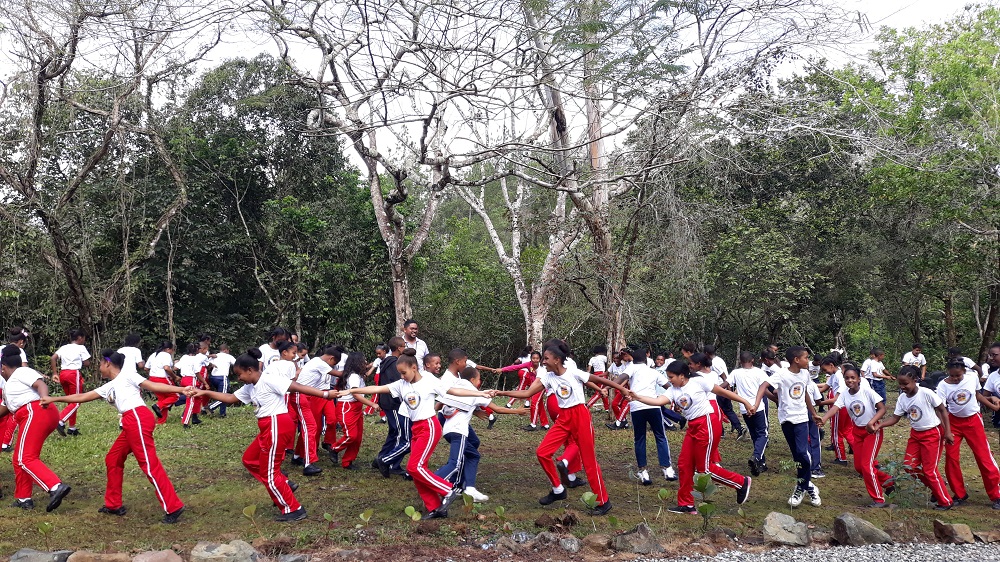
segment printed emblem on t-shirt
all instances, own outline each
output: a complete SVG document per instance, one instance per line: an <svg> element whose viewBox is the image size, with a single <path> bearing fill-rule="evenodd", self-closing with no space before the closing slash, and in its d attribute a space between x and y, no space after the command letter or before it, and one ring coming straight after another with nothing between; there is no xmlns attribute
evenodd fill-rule
<svg viewBox="0 0 1000 562"><path fill-rule="evenodd" d="M559 398L566 399L570 397L573 392L572 388L568 383L560 382L556 388L556 393Z"/></svg>
<svg viewBox="0 0 1000 562"><path fill-rule="evenodd" d="M865 413L866 409L864 404L859 401L855 401L850 404L849 410L852 415L856 418L862 417Z"/></svg>
<svg viewBox="0 0 1000 562"><path fill-rule="evenodd" d="M682 409L686 410L691 407L693 401L689 394L683 394L675 401Z"/></svg>
<svg viewBox="0 0 1000 562"><path fill-rule="evenodd" d="M802 382L797 382L789 387L788 392L789 397L796 400L800 399L804 396L805 392L805 386Z"/></svg>
<svg viewBox="0 0 1000 562"><path fill-rule="evenodd" d="M970 400L972 396L970 392L966 389L959 389L954 392L949 396L949 400L955 404L959 406L963 406L967 404Z"/></svg>
<svg viewBox="0 0 1000 562"><path fill-rule="evenodd" d="M403 396L403 400L411 411L417 409L421 402L421 398L419 394L412 391Z"/></svg>
<svg viewBox="0 0 1000 562"><path fill-rule="evenodd" d="M919 421L922 417L923 413L919 407L915 406L911 406L908 411L908 416L911 422L915 422Z"/></svg>
<svg viewBox="0 0 1000 562"><path fill-rule="evenodd" d="M110 389L106 399L109 404L113 405L115 404L116 396L114 389Z"/></svg>

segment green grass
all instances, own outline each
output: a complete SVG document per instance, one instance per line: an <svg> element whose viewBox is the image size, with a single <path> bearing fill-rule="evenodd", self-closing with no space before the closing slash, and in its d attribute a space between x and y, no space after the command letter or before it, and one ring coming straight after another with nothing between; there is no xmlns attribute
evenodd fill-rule
<svg viewBox="0 0 1000 562"><path fill-rule="evenodd" d="M74 490L56 513L45 514L45 493L35 490L36 510L27 513L10 507L13 478L8 455L0 465L0 479L5 493L0 538L0 555L8 555L20 547L129 551L191 545L199 540L253 539L259 535L242 512L247 505L257 505L257 522L267 538L283 533L291 537L299 548L319 547L330 542L345 546L360 543L387 546L403 541L416 545L438 543L455 544L500 532L506 521L511 528L534 531L533 521L543 513L558 515L565 507L584 511L580 498L589 488L572 489L569 501L542 509L536 499L548 492L548 484L533 454L543 432L523 432L524 417L503 416L490 432L480 420L473 421L483 443L478 488L492 497L474 513L466 513L457 502L447 525L434 537L416 533L416 525L403 514L406 506L422 507L413 485L398 478L385 480L373 470L346 473L321 456L324 474L308 479L286 464L299 486L297 496L309 512L308 520L286 525L270 521L275 512L263 487L248 475L238 460L257 431L250 407L234 408L226 420L210 419L189 431L183 431L176 414L155 432L159 455L187 509L179 525L161 524L162 512L150 486L131 457L126 465L124 496L129 512L123 519L99 514L105 483L104 455L118 433L116 412L106 404L92 403L81 406L79 423L83 436L63 438L53 433L43 450L42 459ZM772 440L767 454L772 471L754 480L753 494L740 517L732 490L721 488L714 498L719 510L712 523L743 534L756 533L768 511L783 511L811 524L831 528L833 517L849 510L882 526L894 520L908 519L930 536L934 517L968 524L975 530L995 527L995 518L969 450L963 450L963 465L971 499L969 505L941 514L923 504L928 494L922 489L911 492L897 510L864 509L870 503L861 480L851 468L831 465L832 453L823 451L827 478L817 481L824 501L821 509L805 505L791 512L785 503L796 481L790 457L772 414ZM574 531L579 535L628 529L644 519L665 540L685 540L700 535L701 518L657 512L675 503L676 483L666 483L658 476L652 439L648 439L653 487L641 487L628 477L635 468L631 431L609 432L603 426L605 413L595 411L598 456L607 482L616 520L584 516ZM744 473L751 443L726 436L720 448L724 466ZM386 428L367 417L364 442L358 463L366 467L384 438ZM901 459L909 430L905 423L887 430L881 460ZM375 509L369 526L359 533L360 515L367 508ZM430 465L435 468L445 461L448 446L439 446ZM672 454L675 460L683 433L669 432ZM47 542L37 528L44 521L54 525ZM670 492L665 502L656 497L661 486ZM333 528L323 519L324 512L333 515ZM494 513L498 506L504 507L504 521Z"/></svg>

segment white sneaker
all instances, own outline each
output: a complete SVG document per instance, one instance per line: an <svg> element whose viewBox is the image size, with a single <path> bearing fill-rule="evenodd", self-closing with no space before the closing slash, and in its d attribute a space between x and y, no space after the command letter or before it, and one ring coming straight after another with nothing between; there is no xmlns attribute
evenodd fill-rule
<svg viewBox="0 0 1000 562"><path fill-rule="evenodd" d="M668 467L662 467L662 471L664 478L668 481L676 481L678 478L672 466Z"/></svg>
<svg viewBox="0 0 1000 562"><path fill-rule="evenodd" d="M805 491L801 487L796 486L795 490L790 498L789 497L788 503L790 507L798 507L802 503Z"/></svg>
<svg viewBox="0 0 1000 562"><path fill-rule="evenodd" d="M647 470L643 469L637 473L637 477L643 485L647 486L652 484L651 479Z"/></svg>
<svg viewBox="0 0 1000 562"><path fill-rule="evenodd" d="M817 507L821 506L821 500L818 487L810 481L810 486L807 491L809 495L811 505Z"/></svg>
<svg viewBox="0 0 1000 562"><path fill-rule="evenodd" d="M489 496L480 492L474 487L467 487L464 489L464 493L470 496L476 502L485 502L489 500Z"/></svg>

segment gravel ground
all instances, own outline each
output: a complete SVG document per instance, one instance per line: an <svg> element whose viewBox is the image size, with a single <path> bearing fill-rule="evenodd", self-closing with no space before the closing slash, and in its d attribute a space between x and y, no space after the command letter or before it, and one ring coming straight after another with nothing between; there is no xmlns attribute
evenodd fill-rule
<svg viewBox="0 0 1000 562"><path fill-rule="evenodd" d="M901 545L872 545L861 547L847 547L778 549L762 553L751 553L735 551L725 552L713 557L701 556L666 559L640 559L644 562L784 562L791 560L798 562L899 562L914 561L971 562L1000 560L1000 546L995 544L953 545L912 543Z"/></svg>

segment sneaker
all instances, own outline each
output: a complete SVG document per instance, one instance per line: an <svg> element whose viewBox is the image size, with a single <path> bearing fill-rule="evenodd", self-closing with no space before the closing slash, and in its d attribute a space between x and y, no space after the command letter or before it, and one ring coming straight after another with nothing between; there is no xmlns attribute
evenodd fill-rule
<svg viewBox="0 0 1000 562"><path fill-rule="evenodd" d="M123 516L127 514L127 509L124 505L113 509L106 506L102 506L98 511L99 513L118 516Z"/></svg>
<svg viewBox="0 0 1000 562"><path fill-rule="evenodd" d="M737 436L737 441L743 440L749 433L746 428L742 427L741 427L736 430Z"/></svg>
<svg viewBox="0 0 1000 562"><path fill-rule="evenodd" d="M0 447L0 453L9 453L12 451L12 447L8 445L3 445L1 446Z"/></svg>
<svg viewBox="0 0 1000 562"><path fill-rule="evenodd" d="M665 419L663 423L665 431L675 431L678 429L676 424L674 422Z"/></svg>
<svg viewBox="0 0 1000 562"><path fill-rule="evenodd" d="M57 425L56 430L59 434L60 436L65 437L67 436L66 430L65 423L60 421Z"/></svg>
<svg viewBox="0 0 1000 562"><path fill-rule="evenodd" d="M474 487L466 487L463 492L468 495L472 498L474 502L485 502L489 500L489 496L480 492Z"/></svg>
<svg viewBox="0 0 1000 562"><path fill-rule="evenodd" d="M303 472L303 476L314 476L322 473L323 469L315 464L311 464L304 467Z"/></svg>
<svg viewBox="0 0 1000 562"><path fill-rule="evenodd" d="M190 429L190 425L188 424L183 424L183 429L186 430Z"/></svg>
<svg viewBox="0 0 1000 562"><path fill-rule="evenodd" d="M430 511L425 514L421 517L421 520L428 520L442 518L447 518L448 516L447 512L442 512L437 509Z"/></svg>
<svg viewBox="0 0 1000 562"><path fill-rule="evenodd" d="M27 510L31 510L35 507L34 503L32 499L27 499L23 500L19 499L15 499L15 501L11 505L16 508Z"/></svg>
<svg viewBox="0 0 1000 562"><path fill-rule="evenodd" d="M544 505L549 505L559 500L563 500L567 499L568 495L565 489L563 492L557 494L557 493L550 491L547 495L543 497L538 500L539 504Z"/></svg>
<svg viewBox="0 0 1000 562"><path fill-rule="evenodd" d="M293 456L290 461L292 465L297 466L305 466L305 462L304 458L300 457L295 457Z"/></svg>
<svg viewBox="0 0 1000 562"><path fill-rule="evenodd" d="M202 422L199 417L198 414L193 414L191 418L191 423L195 425L198 425L202 423Z"/></svg>
<svg viewBox="0 0 1000 562"><path fill-rule="evenodd" d="M935 505L934 510L942 511L949 510L954 506L950 505L944 505L939 504Z"/></svg>
<svg viewBox="0 0 1000 562"><path fill-rule="evenodd" d="M833 464L838 465L845 466L849 466L850 462L845 459L845 460L836 459L832 461Z"/></svg>
<svg viewBox="0 0 1000 562"><path fill-rule="evenodd" d="M166 513L162 521L166 524L176 524L182 514L185 510L185 506L183 506L173 512Z"/></svg>
<svg viewBox="0 0 1000 562"><path fill-rule="evenodd" d="M462 488L455 486L442 498L442 504L436 509L446 515L451 504L454 500L462 495Z"/></svg>
<svg viewBox="0 0 1000 562"><path fill-rule="evenodd" d="M1000 510L1000 499L993 501L992 505L992 509L995 510Z"/></svg>
<svg viewBox="0 0 1000 562"><path fill-rule="evenodd" d="M488 423L487 430L492 430L497 420L497 418L495 415L490 418Z"/></svg>
<svg viewBox="0 0 1000 562"><path fill-rule="evenodd" d="M788 505L793 508L801 505L805 492L805 490L797 486L788 501Z"/></svg>
<svg viewBox="0 0 1000 562"><path fill-rule="evenodd" d="M662 473L666 481L675 481L679 479L675 472L672 466L666 467L661 467Z"/></svg>
<svg viewBox="0 0 1000 562"><path fill-rule="evenodd" d="M608 429L613 431L623 429L623 427L616 422L614 423L608 422L604 424Z"/></svg>
<svg viewBox="0 0 1000 562"><path fill-rule="evenodd" d="M745 481L744 485L736 490L738 504L744 504L748 500L752 482L752 479L749 477L745 477Z"/></svg>
<svg viewBox="0 0 1000 562"><path fill-rule="evenodd" d="M637 473L637 477L643 486L648 486L652 484L649 474L647 470L643 469Z"/></svg>
<svg viewBox="0 0 1000 562"><path fill-rule="evenodd" d="M968 493L963 497L959 497L956 495L952 497L952 506L961 506L965 504L969 499Z"/></svg>
<svg viewBox="0 0 1000 562"><path fill-rule="evenodd" d="M341 467L345 470L356 471L361 470L361 468L357 466L352 462L345 466Z"/></svg>
<svg viewBox="0 0 1000 562"><path fill-rule="evenodd" d="M339 452L331 449L329 451L329 457L333 464L338 464L340 463L339 456Z"/></svg>
<svg viewBox="0 0 1000 562"><path fill-rule="evenodd" d="M760 469L759 464L754 458L750 458L747 462L752 476L759 476L761 472Z"/></svg>
<svg viewBox="0 0 1000 562"><path fill-rule="evenodd" d="M375 460L378 470L384 478L390 478L390 468L388 464L384 462L380 457Z"/></svg>
<svg viewBox="0 0 1000 562"><path fill-rule="evenodd" d="M522 430L527 431L535 431L538 429L537 426L533 425L529 425L522 427Z"/></svg>
<svg viewBox="0 0 1000 562"><path fill-rule="evenodd" d="M759 461L759 468L761 473L767 472L769 471L769 467L767 466L766 462L761 461L760 463Z"/></svg>
<svg viewBox="0 0 1000 562"><path fill-rule="evenodd" d="M324 450L328 451L328 452L332 450L332 445L328 443L325 442L321 444L321 448Z"/></svg>
<svg viewBox="0 0 1000 562"><path fill-rule="evenodd" d="M287 484L292 492L294 493L298 488L298 484L290 480L287 480Z"/></svg>
<svg viewBox="0 0 1000 562"><path fill-rule="evenodd" d="M278 515L273 519L277 522L292 522L302 520L306 518L307 516L306 510L302 507L298 508L298 509L288 513Z"/></svg>
<svg viewBox="0 0 1000 562"><path fill-rule="evenodd" d="M883 490L885 495L891 495L895 493L896 489L895 484L893 483L887 483L884 488Z"/></svg>
<svg viewBox="0 0 1000 562"><path fill-rule="evenodd" d="M60 483L49 492L50 500L46 508L46 512L50 512L58 508L67 494L71 491L71 487L63 483Z"/></svg>
<svg viewBox="0 0 1000 562"><path fill-rule="evenodd" d="M571 489L580 487L588 485L587 481L581 478L576 478L568 481L567 487Z"/></svg>
<svg viewBox="0 0 1000 562"><path fill-rule="evenodd" d="M153 412L155 417L158 419L162 418L162 412L160 408L157 404L152 404L150 407L151 411Z"/></svg>
<svg viewBox="0 0 1000 562"><path fill-rule="evenodd" d="M875 508L886 508L890 507L890 503L883 501L884 502L879 502L875 501L868 507Z"/></svg>
<svg viewBox="0 0 1000 562"><path fill-rule="evenodd" d="M824 450L829 451L836 451L836 447L832 444L828 445L829 446L824 447Z"/></svg>
<svg viewBox="0 0 1000 562"><path fill-rule="evenodd" d="M810 498L810 504L815 507L821 506L821 500L818 488L816 485L810 482L810 485L807 492Z"/></svg>
<svg viewBox="0 0 1000 562"><path fill-rule="evenodd" d="M825 473L822 469L818 469L811 472L811 478L816 479L825 478L826 474Z"/></svg>
<svg viewBox="0 0 1000 562"><path fill-rule="evenodd" d="M668 512L680 514L697 514L697 509L693 506L681 506L679 505L674 507L668 508Z"/></svg>
<svg viewBox="0 0 1000 562"><path fill-rule="evenodd" d="M542 426L542 429L548 431L546 430L550 429L550 424L546 424Z"/></svg>
<svg viewBox="0 0 1000 562"><path fill-rule="evenodd" d="M605 503L597 506L591 511L591 514L597 516L602 516L607 514L612 509L612 505L610 501L606 501Z"/></svg>

